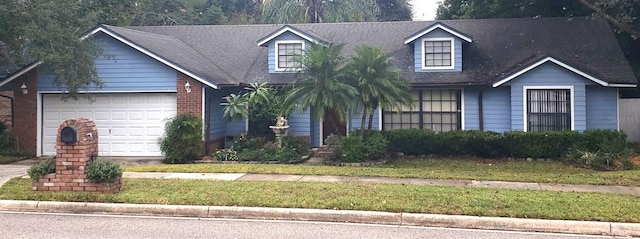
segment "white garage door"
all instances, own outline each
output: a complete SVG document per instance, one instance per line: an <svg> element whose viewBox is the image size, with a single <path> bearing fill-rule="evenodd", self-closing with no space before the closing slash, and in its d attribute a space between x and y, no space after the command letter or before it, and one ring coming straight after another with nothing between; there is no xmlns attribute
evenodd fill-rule
<svg viewBox="0 0 640 239"><path fill-rule="evenodd" d="M143 93L109 94L92 94L93 103L83 96L76 100L68 99L67 102L63 101L58 94L44 94L42 99L43 105L43 134L42 147L43 155L55 155L56 135L60 124L67 119L82 117L87 117L93 120L98 128L99 142L99 155L104 156L161 156L158 140L163 134L165 119L176 115L176 93Z"/></svg>

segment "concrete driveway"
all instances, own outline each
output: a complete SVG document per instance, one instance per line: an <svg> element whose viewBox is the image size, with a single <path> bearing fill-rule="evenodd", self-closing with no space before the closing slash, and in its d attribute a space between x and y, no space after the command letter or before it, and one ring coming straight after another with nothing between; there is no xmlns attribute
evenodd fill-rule
<svg viewBox="0 0 640 239"><path fill-rule="evenodd" d="M31 166L27 165L21 165L10 164L6 165L0 165L0 186L1 186L12 178L27 175L27 169Z"/></svg>

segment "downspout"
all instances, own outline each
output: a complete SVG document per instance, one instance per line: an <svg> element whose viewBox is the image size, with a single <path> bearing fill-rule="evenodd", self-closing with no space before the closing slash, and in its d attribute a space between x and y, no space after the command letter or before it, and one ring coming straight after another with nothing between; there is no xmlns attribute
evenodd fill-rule
<svg viewBox="0 0 640 239"><path fill-rule="evenodd" d="M480 91L478 97L478 106L479 124L479 129L480 131L484 131L483 106L483 91Z"/></svg>
<svg viewBox="0 0 640 239"><path fill-rule="evenodd" d="M13 97L8 96L0 94L0 97L6 98L10 100L11 116L11 126L13 129L14 125L14 101Z"/></svg>

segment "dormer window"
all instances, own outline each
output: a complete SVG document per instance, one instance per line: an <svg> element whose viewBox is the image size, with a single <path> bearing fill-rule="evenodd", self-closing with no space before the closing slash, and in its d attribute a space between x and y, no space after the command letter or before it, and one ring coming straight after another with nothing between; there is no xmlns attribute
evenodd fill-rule
<svg viewBox="0 0 640 239"><path fill-rule="evenodd" d="M276 57L275 61L276 65L275 71L280 71L295 70L298 64L295 59L303 54L304 45L304 41L277 41L276 44Z"/></svg>
<svg viewBox="0 0 640 239"><path fill-rule="evenodd" d="M447 69L455 69L454 60L454 38L424 38L422 44L423 53L422 62L422 70Z"/></svg>

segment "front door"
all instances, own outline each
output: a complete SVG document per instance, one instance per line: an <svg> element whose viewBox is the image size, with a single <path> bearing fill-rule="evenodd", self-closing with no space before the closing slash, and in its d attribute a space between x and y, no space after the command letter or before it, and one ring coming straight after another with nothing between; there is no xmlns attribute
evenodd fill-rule
<svg viewBox="0 0 640 239"><path fill-rule="evenodd" d="M339 120L339 118L333 110L330 110L326 111L322 125L322 136L323 142L325 138L331 134L341 135L342 136L346 136L347 129L345 123ZM324 144L324 142L321 143Z"/></svg>

